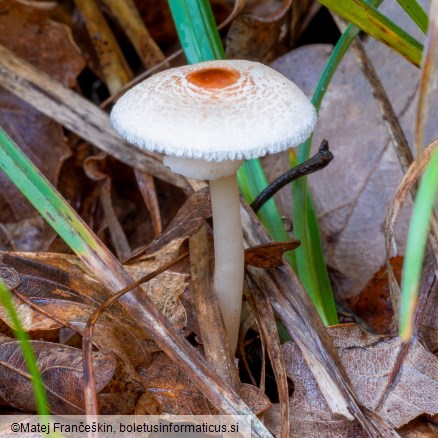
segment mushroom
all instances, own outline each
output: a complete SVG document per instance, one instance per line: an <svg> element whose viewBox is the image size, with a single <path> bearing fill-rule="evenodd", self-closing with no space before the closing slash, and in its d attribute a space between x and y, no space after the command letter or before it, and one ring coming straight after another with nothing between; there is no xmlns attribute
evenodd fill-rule
<svg viewBox="0 0 438 438"><path fill-rule="evenodd" d="M302 91L292 82L276 71L260 63L241 60L220 60L179 67L158 73L132 88L118 100L111 113L111 122L118 133L139 148L165 153L164 163L174 172L190 178L209 180L213 215L215 267L214 272L214 289L218 300L232 353L236 350L239 328L244 272L244 250L239 197L236 173L243 160L278 152L300 144L310 136L316 123L316 111Z"/></svg>

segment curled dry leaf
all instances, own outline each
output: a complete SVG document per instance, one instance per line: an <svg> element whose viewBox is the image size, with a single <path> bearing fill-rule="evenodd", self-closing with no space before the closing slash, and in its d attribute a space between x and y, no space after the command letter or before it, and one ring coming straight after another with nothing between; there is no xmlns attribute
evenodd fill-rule
<svg viewBox="0 0 438 438"><path fill-rule="evenodd" d="M300 241L296 240L293 240L289 242L275 242L259 245L245 249L245 264L260 268L268 269L271 268L279 267L285 264L283 257L284 253L295 249L300 245Z"/></svg>
<svg viewBox="0 0 438 438"><path fill-rule="evenodd" d="M6 46L16 54L66 86L73 87L77 76L85 65L84 61L72 39L70 31L67 27L48 19L50 11L34 2L21 2L10 0L0 0L0 44ZM0 124L27 155L51 182L56 185L62 163L71 153L64 137L62 127L30 106L5 89L0 88ZM32 228L34 235L30 236L26 229L29 224L25 221L35 217L35 211L4 174L0 174L0 183L2 190L0 196L0 220L9 230L13 240L6 248L33 250L43 250L47 248L53 236L53 230L48 233L43 222ZM21 237L21 233L27 233L26 238Z"/></svg>
<svg viewBox="0 0 438 438"><path fill-rule="evenodd" d="M415 340L407 350L398 337L388 337L368 334L353 324L330 327L328 329L360 402L369 409L379 414L396 428L403 426L418 416L424 414L433 415L438 412L438 400L436 396L438 389L438 358L426 350L419 342ZM307 437L366 437L355 421L348 421L343 417L333 415L327 405L300 351L292 341L284 345L285 358L289 377L294 381L295 389L290 399L291 419L291 428L296 436ZM267 422L275 434L277 429L278 405L267 414Z"/></svg>
<svg viewBox="0 0 438 438"><path fill-rule="evenodd" d="M428 424L427 420L419 419L405 426L400 430L398 431L400 436L403 438L436 438L437 434L436 425L434 430L433 424Z"/></svg>
<svg viewBox="0 0 438 438"><path fill-rule="evenodd" d="M160 237L152 242L148 247L143 248L136 252L134 256L130 261L140 259L143 253L150 254L160 251L164 247L168 245L172 242L176 242L180 243L187 238L192 236L198 231L205 220L211 217L212 214L211 209L210 192L207 187L192 194L183 205L174 218Z"/></svg>
<svg viewBox="0 0 438 438"><path fill-rule="evenodd" d="M57 344L40 341L30 341L37 358L37 365L40 369L47 393L51 412L55 414L84 414L82 354L81 350ZM25 411L35 412L36 408L34 398L29 395L33 393L31 378L28 372L21 350L19 342L13 339L0 335L0 363L2 379L0 381L0 396L11 405ZM97 391L101 390L110 380L114 372L115 362L113 356L105 356L100 353L94 353L94 363Z"/></svg>
<svg viewBox="0 0 438 438"><path fill-rule="evenodd" d="M246 59L265 62L273 59L275 56L287 42L286 38L285 22L293 0L286 0L278 1L274 1L250 3L243 11L231 24L226 40L226 52L228 58L241 59Z"/></svg>
<svg viewBox="0 0 438 438"><path fill-rule="evenodd" d="M49 320L46 324L52 328L52 319L57 323L56 327L65 325L82 334L89 318L96 308L108 298L108 292L101 284L87 275L76 257L58 254L29 254L23 257L3 252L0 266L4 274L18 276L20 282L14 289L21 299L46 315ZM108 349L123 358L128 359L134 365L148 363L152 346L147 334L140 328L122 306L116 304L98 320L93 341L102 349ZM180 273L166 272L145 285L145 290L167 315L177 327L182 328L185 323L185 312L178 298L185 288L187 276ZM128 268L133 276L138 278L155 269L158 262L150 261ZM38 317L39 312L29 308L22 310L22 316L27 323L27 330L34 330L31 321Z"/></svg>
<svg viewBox="0 0 438 438"><path fill-rule="evenodd" d="M391 324L394 312L391 303L388 274L386 265L384 265L373 277L359 294L346 301L354 316L360 318L360 322L356 320L364 329L379 334L390 334L396 331ZM388 259L397 281L400 281L403 263L403 257L399 256Z"/></svg>
<svg viewBox="0 0 438 438"><path fill-rule="evenodd" d="M151 365L147 368L141 368L139 372L147 386L152 393L162 406L162 412L177 415L217 415L218 411L214 407L199 390L164 353L154 353ZM265 412L271 405L267 397L260 392L256 387L248 384L241 384L240 395L247 405L257 414Z"/></svg>

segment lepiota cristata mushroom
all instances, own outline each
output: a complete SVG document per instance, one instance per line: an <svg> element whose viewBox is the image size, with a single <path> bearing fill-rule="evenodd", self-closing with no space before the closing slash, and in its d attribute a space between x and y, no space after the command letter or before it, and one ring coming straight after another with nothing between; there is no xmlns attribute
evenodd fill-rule
<svg viewBox="0 0 438 438"><path fill-rule="evenodd" d="M209 180L213 215L215 267L214 274L214 289L219 303L232 353L236 349L240 319L244 271L244 251L239 198L236 173L243 160L279 152L299 144L307 139L313 130L317 119L315 109L300 89L292 82L276 71L260 63L240 60L220 60L180 67L161 72L136 85L118 100L111 113L111 121L115 129L130 142L142 149L161 152L166 155L164 163L175 172L190 178Z"/></svg>

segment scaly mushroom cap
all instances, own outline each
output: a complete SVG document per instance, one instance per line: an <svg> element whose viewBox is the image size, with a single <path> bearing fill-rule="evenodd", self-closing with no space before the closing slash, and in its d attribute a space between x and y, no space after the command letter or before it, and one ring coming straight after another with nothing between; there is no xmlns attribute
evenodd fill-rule
<svg viewBox="0 0 438 438"><path fill-rule="evenodd" d="M118 100L111 113L111 122L116 130L130 142L144 149L165 153L170 156L203 159L209 161L240 160L259 157L269 153L275 153L302 143L309 137L316 123L316 111L302 91L292 82L276 71L260 63L241 60L219 60L170 69L152 76L131 89Z"/></svg>

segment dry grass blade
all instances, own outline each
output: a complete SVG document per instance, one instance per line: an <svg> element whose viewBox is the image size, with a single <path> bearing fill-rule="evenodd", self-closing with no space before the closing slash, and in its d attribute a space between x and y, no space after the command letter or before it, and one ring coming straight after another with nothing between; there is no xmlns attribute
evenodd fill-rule
<svg viewBox="0 0 438 438"><path fill-rule="evenodd" d="M88 32L99 60L100 67L106 84L111 94L118 93L131 78L132 74L123 56L115 38L96 1L94 0L75 0L75 3L84 20Z"/></svg>
<svg viewBox="0 0 438 438"><path fill-rule="evenodd" d="M207 236L207 226L205 222L194 236L190 237L189 242L191 269L191 285L205 356L213 368L223 379L229 386L239 393L240 386L240 382L236 367L230 349L218 303L216 298L213 292L211 280L209 246Z"/></svg>
<svg viewBox="0 0 438 438"><path fill-rule="evenodd" d="M138 290L138 284L168 269L169 265L165 265L137 281L125 287L104 304L89 320L88 329L84 335L83 341L84 357L84 378L86 385L86 394L85 398L87 414L97 414L97 408L96 397L93 386L93 365L91 361L92 349L92 329L93 325L102 312L120 297L123 304L130 309L134 318L149 332L155 335L155 340L167 355L193 383L214 405L222 414L243 415L248 416L254 437L271 437L271 435L252 411L243 401L238 394L228 387L223 381L211 368L201 355L190 345L158 310L148 297ZM173 264L187 256L187 252L171 262ZM125 273L124 280L128 279Z"/></svg>
<svg viewBox="0 0 438 438"><path fill-rule="evenodd" d="M424 147L424 132L427 121L429 110L429 103L431 92L436 86L438 67L438 0L431 0L429 14L429 25L426 43L423 52L422 69L419 87L419 97L416 121L415 138L415 145L417 157L420 157Z"/></svg>
<svg viewBox="0 0 438 438"><path fill-rule="evenodd" d="M153 177L142 172L134 168L137 183L146 206L151 216L152 226L153 226L155 238L157 238L161 235L162 231L162 224L161 217L158 200Z"/></svg>
<svg viewBox="0 0 438 438"><path fill-rule="evenodd" d="M420 159L415 161L409 168L399 186L390 204L389 204L384 223L385 239L385 244L387 256L387 266L391 298L394 309L399 309L400 299L400 288L396 280L391 264L389 260L391 255L391 247L395 228L398 216L409 192L416 183L427 165L433 152L438 146L438 141L435 141L425 149ZM437 245L437 237L432 228L429 239L433 242L432 246ZM394 312L397 323L398 323L398 312Z"/></svg>
<svg viewBox="0 0 438 438"><path fill-rule="evenodd" d="M286 266L281 268L264 271L257 268L248 267L248 278L250 286L254 284L270 292L270 301L275 311L280 317L291 335L301 350L332 412L340 414L350 419L356 418L368 433L372 436L381 436L385 437L396 436L395 432L379 417L363 410L358 403L349 380L323 324L303 287L291 269ZM251 210L246 204L241 210L245 241L248 246L260 244L269 240L264 230Z"/></svg>
<svg viewBox="0 0 438 438"><path fill-rule="evenodd" d="M413 160L413 156L406 137L391 103L372 63L368 56L364 47L360 40L356 39L352 46L357 59L366 79L367 79L373 92L374 97L382 115L382 119L385 123L403 172L406 173ZM413 194L415 194L415 186L412 186Z"/></svg>
<svg viewBox="0 0 438 438"><path fill-rule="evenodd" d="M189 253L185 253L164 265L121 290L106 301L90 316L82 339L84 366L84 378L85 388L84 386L86 414L91 415L98 415L98 410L96 388L94 377L92 355L93 337L93 333L96 322L107 309L122 296L145 282L149 281L178 263L187 257Z"/></svg>
<svg viewBox="0 0 438 438"><path fill-rule="evenodd" d="M161 50L149 33L139 13L133 0L102 0L111 12L114 18L118 21L133 45L142 62L146 68L152 67L164 60L165 57Z"/></svg>
<svg viewBox="0 0 438 438"><path fill-rule="evenodd" d="M125 260L131 258L131 249L129 243L122 227L115 213L111 196L111 178L106 178L100 185L100 199L105 216L107 222L113 245L119 260Z"/></svg>
<svg viewBox="0 0 438 438"><path fill-rule="evenodd" d="M102 152L96 155L87 157L84 162L83 167L86 174L89 178L95 181L98 181L100 194L100 200L104 213L116 254L119 260L125 260L131 257L131 248L121 225L114 210L114 209L111 197L111 191L112 183L111 178L105 171L106 161L107 155Z"/></svg>
<svg viewBox="0 0 438 438"><path fill-rule="evenodd" d="M110 124L108 115L90 102L59 83L21 59L4 47L0 45L0 79L2 86L10 91L38 110L89 142L128 165L182 188L188 192L192 191L185 178L173 173L162 164L158 154L148 153L141 151L131 146L116 133Z"/></svg>
<svg viewBox="0 0 438 438"><path fill-rule="evenodd" d="M256 380L249 365L249 364L245 350L245 339L247 334L249 330L255 327L256 323L255 317L247 300L242 303L241 320L239 331L238 347L243 365L253 386L257 386ZM246 298L247 295L247 285L248 284L244 283L244 288L243 293ZM263 341L261 346L264 347Z"/></svg>
<svg viewBox="0 0 438 438"><path fill-rule="evenodd" d="M257 285L253 285L248 295L247 299L250 304L257 319L257 323L263 333L263 337L266 342L266 346L274 373L277 385L279 397L281 421L280 430L280 436L283 438L290 438L290 419L289 400L286 365L273 311L265 291L262 291Z"/></svg>

